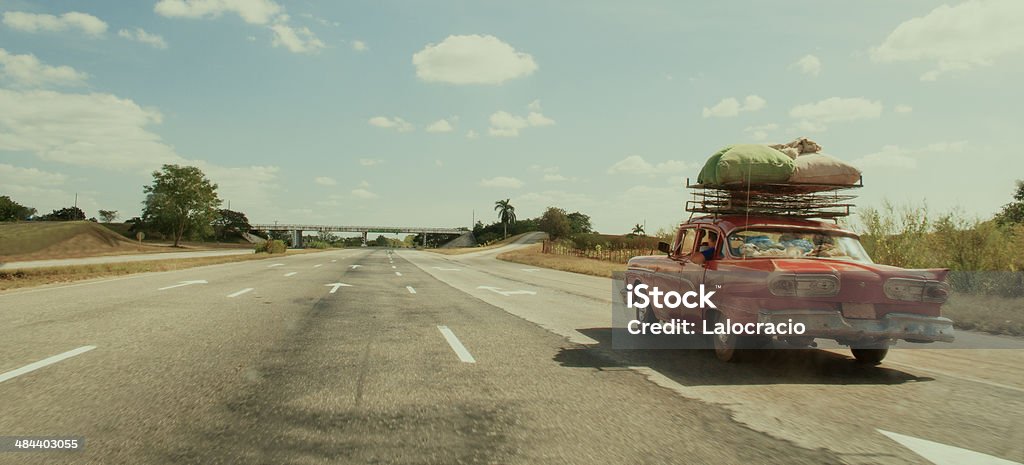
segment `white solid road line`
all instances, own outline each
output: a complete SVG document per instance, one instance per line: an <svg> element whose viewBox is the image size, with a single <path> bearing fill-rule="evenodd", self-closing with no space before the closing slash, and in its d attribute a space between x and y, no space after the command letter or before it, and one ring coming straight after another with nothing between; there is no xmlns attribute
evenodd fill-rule
<svg viewBox="0 0 1024 465"><path fill-rule="evenodd" d="M412 294L416 294L417 293L415 289L411 286L406 286L407 290Z"/></svg>
<svg viewBox="0 0 1024 465"><path fill-rule="evenodd" d="M455 335L447 326L438 325L437 327L453 350L462 362L467 363L475 363L475 360L472 356Z"/></svg>
<svg viewBox="0 0 1024 465"><path fill-rule="evenodd" d="M188 281L182 281L178 284L164 287L158 289L159 291L181 287L196 284L205 284L209 283L205 280L190 280Z"/></svg>
<svg viewBox="0 0 1024 465"><path fill-rule="evenodd" d="M295 275L299 272L290 272L283 275L285 277L290 277Z"/></svg>
<svg viewBox="0 0 1024 465"><path fill-rule="evenodd" d="M536 291L520 290L515 290L507 291L497 287L489 286L478 286L477 289L484 289L489 290L496 293L504 296L517 295L536 295Z"/></svg>
<svg viewBox="0 0 1024 465"><path fill-rule="evenodd" d="M45 359L5 373L0 374L0 383L16 377L36 370L55 363L81 354L87 352L96 348L96 346L84 346Z"/></svg>
<svg viewBox="0 0 1024 465"><path fill-rule="evenodd" d="M271 268L280 266L284 266L284 264L283 263L277 263L269 265L266 267Z"/></svg>
<svg viewBox="0 0 1024 465"><path fill-rule="evenodd" d="M1020 393L1024 393L1024 388L1003 384L982 379L955 374L940 370L928 368L924 368L892 361L884 363L887 365L894 365L902 367L909 370L917 370L942 376L945 376L963 381L972 382L1009 390L1012 390Z"/></svg>
<svg viewBox="0 0 1024 465"><path fill-rule="evenodd" d="M313 268L317 268L323 266L322 264L317 264L313 266Z"/></svg>
<svg viewBox="0 0 1024 465"><path fill-rule="evenodd" d="M1020 463L969 450L927 440L876 429L880 433L912 451L936 465L971 465L975 464L996 465L1021 465Z"/></svg>
<svg viewBox="0 0 1024 465"><path fill-rule="evenodd" d="M401 272L397 272L396 270L395 274L398 276L402 276L402 273Z"/></svg>
<svg viewBox="0 0 1024 465"><path fill-rule="evenodd" d="M254 288L246 288L231 294L227 295L228 298L232 298L237 297L246 293L250 292L254 290Z"/></svg>

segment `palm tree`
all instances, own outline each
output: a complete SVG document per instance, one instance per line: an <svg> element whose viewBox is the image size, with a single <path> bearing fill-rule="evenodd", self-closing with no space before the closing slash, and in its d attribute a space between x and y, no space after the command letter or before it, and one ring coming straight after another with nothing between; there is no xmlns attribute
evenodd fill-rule
<svg viewBox="0 0 1024 465"><path fill-rule="evenodd" d="M516 222L515 209L510 203L510 199L506 199L497 201L496 200L494 210L498 212L499 219L504 225L504 238L507 238L507 227L510 222L512 223Z"/></svg>
<svg viewBox="0 0 1024 465"><path fill-rule="evenodd" d="M637 235L641 235L641 236L645 235L645 231L644 227L640 224L636 224L632 231L632 234Z"/></svg>

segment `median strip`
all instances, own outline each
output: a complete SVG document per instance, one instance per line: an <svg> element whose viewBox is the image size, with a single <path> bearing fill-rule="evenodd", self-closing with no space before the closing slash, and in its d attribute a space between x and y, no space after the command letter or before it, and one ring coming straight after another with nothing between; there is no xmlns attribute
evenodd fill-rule
<svg viewBox="0 0 1024 465"><path fill-rule="evenodd" d="M447 326L439 325L437 327L445 338L449 345L463 363L475 363L475 360L469 352L450 329Z"/></svg>
<svg viewBox="0 0 1024 465"><path fill-rule="evenodd" d="M8 372L0 374L0 383L58 362L81 354L87 352L96 348L96 346L85 346L59 354Z"/></svg>

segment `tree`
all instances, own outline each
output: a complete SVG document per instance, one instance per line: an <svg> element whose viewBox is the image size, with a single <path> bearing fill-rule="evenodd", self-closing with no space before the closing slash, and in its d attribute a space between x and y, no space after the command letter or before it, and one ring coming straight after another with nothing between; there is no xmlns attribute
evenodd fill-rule
<svg viewBox="0 0 1024 465"><path fill-rule="evenodd" d="M230 232L237 233L247 232L252 229L248 219L244 213L225 209L220 209L212 223L215 233L219 239L223 239L226 233Z"/></svg>
<svg viewBox="0 0 1024 465"><path fill-rule="evenodd" d="M516 219L515 211L515 207L510 204L510 199L503 200L500 200L495 202L494 210L498 212L499 221L504 225L504 238L508 237L507 231L509 223L515 223Z"/></svg>
<svg viewBox="0 0 1024 465"><path fill-rule="evenodd" d="M66 207L58 210L54 210L50 213L42 216L39 219L43 221L77 221L86 220L85 212L76 206L72 207Z"/></svg>
<svg viewBox="0 0 1024 465"><path fill-rule="evenodd" d="M996 215L997 222L1002 225L1011 224L1019 224L1024 223L1024 181L1019 180L1016 182L1017 188L1013 196L1014 201L1004 206L1001 212Z"/></svg>
<svg viewBox="0 0 1024 465"><path fill-rule="evenodd" d="M584 234L593 232L589 215L583 214L579 212L568 213L567 218L570 224L571 232L574 234Z"/></svg>
<svg viewBox="0 0 1024 465"><path fill-rule="evenodd" d="M99 215L101 220L105 223L110 223L114 221L118 218L118 211L114 210L99 210Z"/></svg>
<svg viewBox="0 0 1024 465"><path fill-rule="evenodd" d="M9 196L0 196L0 221L25 221L30 219L36 213L36 209L34 208L24 206L14 201Z"/></svg>
<svg viewBox="0 0 1024 465"><path fill-rule="evenodd" d="M540 230L548 233L551 238L554 239L566 236L571 233L571 226L564 209L553 207L548 207L540 219L539 226Z"/></svg>
<svg viewBox="0 0 1024 465"><path fill-rule="evenodd" d="M163 165L161 170L153 172L153 184L143 188L147 196L144 202L143 220L169 233L174 239L174 246L178 247L182 238L187 232L200 232L204 229L208 229L217 214L217 208L221 203L216 191L218 186L210 181L198 167L173 165Z"/></svg>
<svg viewBox="0 0 1024 465"><path fill-rule="evenodd" d="M632 231L633 236L634 235L639 235L644 236L645 234L644 226L638 223L634 227Z"/></svg>

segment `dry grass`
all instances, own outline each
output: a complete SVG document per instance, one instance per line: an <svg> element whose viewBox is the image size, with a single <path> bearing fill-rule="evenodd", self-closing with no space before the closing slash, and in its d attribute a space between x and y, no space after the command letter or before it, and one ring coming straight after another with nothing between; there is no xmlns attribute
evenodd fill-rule
<svg viewBox="0 0 1024 465"><path fill-rule="evenodd" d="M998 334L1005 334L1017 336L1024 336L1024 298L1009 298L994 296L989 296L954 294L942 308L942 315L953 320L957 328L975 330Z"/></svg>
<svg viewBox="0 0 1024 465"><path fill-rule="evenodd" d="M281 254L255 254L248 255L238 255L132 262L80 265L42 268L32 268L20 270L0 271L0 291L57 283L61 283L147 272L169 271L224 263L279 258ZM289 250L286 255L321 252L323 250L303 249L301 250Z"/></svg>
<svg viewBox="0 0 1024 465"><path fill-rule="evenodd" d="M614 272L622 272L626 270L626 265L600 260L552 254L545 254L541 252L542 244L535 244L530 246L499 254L497 258L502 260L570 272L610 278Z"/></svg>
<svg viewBox="0 0 1024 465"><path fill-rule="evenodd" d="M489 244L485 246L477 247L449 248L443 248L427 249L428 251L445 255L458 255L492 249L512 243L527 233L511 236L506 239Z"/></svg>

